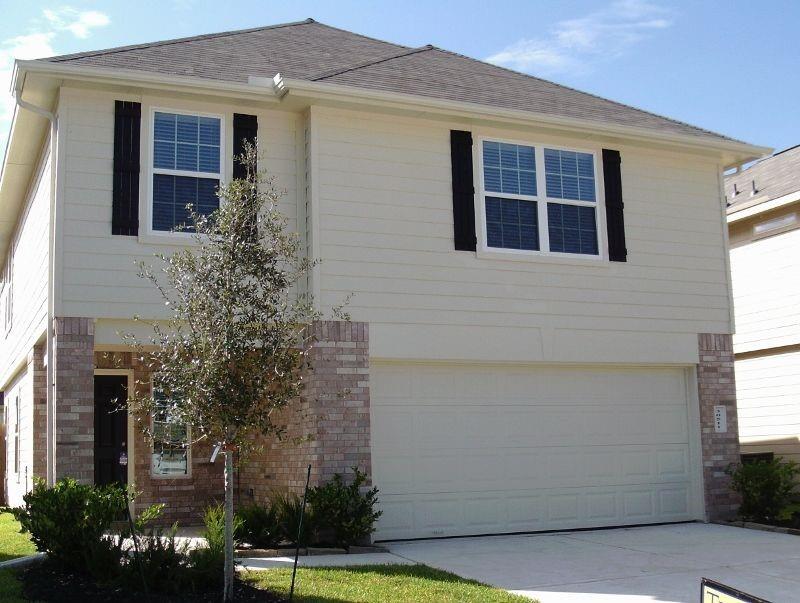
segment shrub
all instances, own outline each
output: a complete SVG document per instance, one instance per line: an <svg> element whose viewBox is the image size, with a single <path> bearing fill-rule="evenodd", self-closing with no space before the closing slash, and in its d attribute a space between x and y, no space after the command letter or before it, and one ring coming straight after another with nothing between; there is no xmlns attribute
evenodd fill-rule
<svg viewBox="0 0 800 603"><path fill-rule="evenodd" d="M772 521L786 516L784 512L790 505L797 478L800 473L800 467L797 463L779 458L767 461L758 461L730 466L726 472L732 477L731 488L742 496L742 502L739 513L742 517Z"/></svg>
<svg viewBox="0 0 800 603"><path fill-rule="evenodd" d="M276 511L272 505L264 506L254 504L244 507L238 511L237 516L241 522L241 538L255 548L266 548L276 546L280 541L282 536Z"/></svg>
<svg viewBox="0 0 800 603"><path fill-rule="evenodd" d="M51 560L68 568L80 571L88 571L90 562L93 567L103 559L113 558L113 551L106 550L103 536L114 521L122 516L129 501L128 494L117 485L99 488L78 484L74 479L66 478L58 482L50 489L42 479L35 480L34 488L23 497L25 506L14 510L14 515L31 537L38 550L47 552Z"/></svg>
<svg viewBox="0 0 800 603"><path fill-rule="evenodd" d="M195 591L222 585L224 572L225 550L225 515L224 506L220 504L206 508L203 515L204 528L203 535L207 542L207 546L193 550L188 553L190 586ZM243 524L240 517L234 516L234 541L237 542L237 535L242 532Z"/></svg>
<svg viewBox="0 0 800 603"><path fill-rule="evenodd" d="M309 494L309 499L314 510L317 525L331 532L333 544L346 548L364 541L375 529L374 524L383 512L373 509L378 502L377 495L379 490L375 487L362 494L361 489L368 477L354 466L354 477L348 485L340 474L336 474L329 483L312 489Z"/></svg>
<svg viewBox="0 0 800 603"><path fill-rule="evenodd" d="M177 523L167 529L160 528L144 529L137 534L138 553L126 556L122 574L122 583L136 590L142 588L142 581L146 582L148 590L161 593L179 594L192 587L192 577L188 572L187 544L180 544L176 541Z"/></svg>
<svg viewBox="0 0 800 603"><path fill-rule="evenodd" d="M275 511L280 538L297 545L300 515L302 510L302 499L296 494L289 492L274 492L270 498L271 508ZM313 510L307 503L305 511L299 542L300 546L307 546L315 542L316 521Z"/></svg>

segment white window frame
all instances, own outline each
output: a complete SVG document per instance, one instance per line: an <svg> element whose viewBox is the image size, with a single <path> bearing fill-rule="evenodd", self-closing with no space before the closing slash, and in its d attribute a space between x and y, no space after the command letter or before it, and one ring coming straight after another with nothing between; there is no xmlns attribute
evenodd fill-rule
<svg viewBox="0 0 800 603"><path fill-rule="evenodd" d="M17 483L20 483L20 476L22 463L20 445L20 427L21 419L20 396L18 392L16 392L14 397L15 401L15 412L14 423L13 442L14 446L13 451L13 456L14 472L17 479Z"/></svg>
<svg viewBox="0 0 800 603"><path fill-rule="evenodd" d="M153 458L155 442L154 438L151 438L149 449L149 470L151 478L156 479L188 479L192 477L192 454L191 425L187 424L187 428L186 432L187 436L186 459L187 463L187 470L185 474L169 474L157 473L153 471ZM150 424L151 434L154 433L155 416L152 412L150 415ZM158 377L151 378L151 396L153 396L156 388L154 382Z"/></svg>
<svg viewBox="0 0 800 603"><path fill-rule="evenodd" d="M157 230L153 228L153 178L154 174L160 174L198 178L218 179L221 186L227 182L227 146L226 129L228 116L225 114L172 108L160 106L151 106L148 113L149 122L147 126L146 172L146 222L144 232L150 237L177 237L183 239L190 239L194 236L194 232L180 232ZM220 172L216 173L166 169L154 167L154 152L155 140L154 136L155 116L157 112L179 115L215 118L220 120Z"/></svg>
<svg viewBox="0 0 800 603"><path fill-rule="evenodd" d="M599 157L602 151L597 148L573 147L528 140L510 139L498 136L482 135L477 137L477 145L473 145L473 163L478 167L475 188L479 196L479 201L476 205L476 224L480 225L479 249L482 255L493 257L541 258L554 258L579 262L600 262L608 260L605 228L605 204L603 178ZM535 160L537 196L528 195L501 193L486 190L484 180L483 150L484 142L499 142L535 148ZM488 237L485 205L487 196L536 202L539 233L539 250L525 250L488 246ZM561 151L577 152L590 154L593 158L595 189L595 202L547 197L544 155L545 148ZM558 252L550 251L549 240L549 227L547 219L547 203L594 207L598 244L598 255L589 254Z"/></svg>

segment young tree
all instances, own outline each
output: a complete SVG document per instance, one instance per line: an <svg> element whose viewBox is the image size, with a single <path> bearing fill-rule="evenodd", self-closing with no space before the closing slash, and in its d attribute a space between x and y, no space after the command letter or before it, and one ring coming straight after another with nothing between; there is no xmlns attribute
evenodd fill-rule
<svg viewBox="0 0 800 603"><path fill-rule="evenodd" d="M146 344L131 334L125 338L134 345L155 376L153 394L132 396L131 409L139 417L151 415L156 409L172 424L191 426L192 441L203 439L221 446L225 459L225 600L231 599L234 577L233 552L233 453L246 457L262 436L280 437L286 427L275 418L278 411L300 396L312 341L308 325L317 318L308 297L298 293L298 286L314 263L303 255L298 235L287 231L285 217L278 211L279 194L270 180L256 171L256 149L249 145L240 160L247 166L247 177L219 187L220 208L208 217L191 212L194 244L169 255L158 254L160 268L140 264L141 276L151 281L161 294L171 316L167 321L150 323L154 332Z"/></svg>

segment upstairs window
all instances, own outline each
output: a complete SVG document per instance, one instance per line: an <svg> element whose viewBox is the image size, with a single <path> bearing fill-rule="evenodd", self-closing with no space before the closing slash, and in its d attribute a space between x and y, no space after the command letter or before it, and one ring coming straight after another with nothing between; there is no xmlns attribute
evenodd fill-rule
<svg viewBox="0 0 800 603"><path fill-rule="evenodd" d="M484 140L482 144L482 194L485 225L485 241L488 248L557 254L576 254L597 256L599 252L597 220L597 190L595 157L593 153Z"/></svg>
<svg viewBox="0 0 800 603"><path fill-rule="evenodd" d="M186 206L190 204L197 214L208 215L220 207L216 191L222 179L222 121L220 117L155 111L153 119L153 133L152 231L171 231L179 227L186 231L192 231L191 220Z"/></svg>

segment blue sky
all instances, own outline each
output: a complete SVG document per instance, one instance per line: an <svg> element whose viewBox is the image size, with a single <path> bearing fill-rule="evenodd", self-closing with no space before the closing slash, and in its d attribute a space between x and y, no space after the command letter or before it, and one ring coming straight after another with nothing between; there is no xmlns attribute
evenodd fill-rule
<svg viewBox="0 0 800 603"><path fill-rule="evenodd" d="M752 142L781 149L800 143L800 53L796 39L800 16L800 1L718 1L618 0L502 1L470 0L383 2L276 0L209 2L201 0L138 0L134 2L37 1L0 0L0 94L0 149L4 146L12 106L6 95L13 57L30 58L312 18L321 22L409 46L431 44L496 63Z"/></svg>

